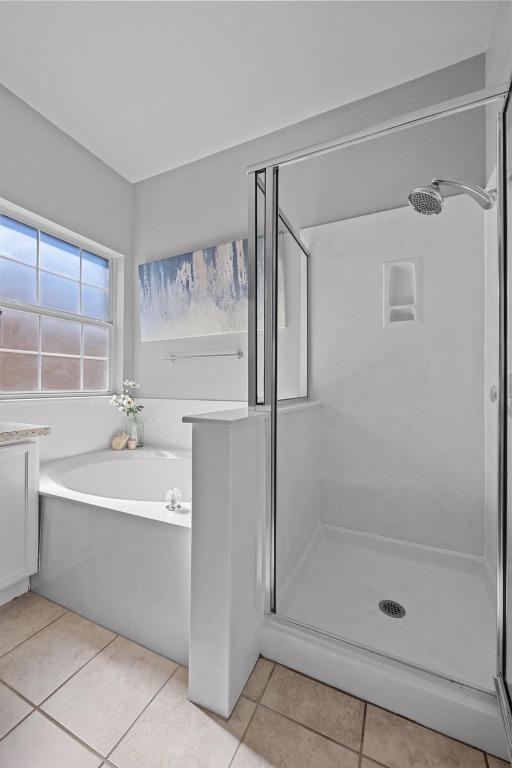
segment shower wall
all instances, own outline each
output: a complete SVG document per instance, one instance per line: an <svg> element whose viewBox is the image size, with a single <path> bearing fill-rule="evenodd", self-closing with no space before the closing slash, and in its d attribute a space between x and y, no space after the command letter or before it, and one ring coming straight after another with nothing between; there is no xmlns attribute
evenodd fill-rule
<svg viewBox="0 0 512 768"><path fill-rule="evenodd" d="M485 473L484 468L484 215L467 196L450 197L440 217L422 217L404 207L305 229L301 234L310 251L310 324L311 398L321 401L318 430L319 452L319 508L321 521L332 525L473 554L484 554ZM384 262L402 260L416 260L419 320L383 325Z"/></svg>

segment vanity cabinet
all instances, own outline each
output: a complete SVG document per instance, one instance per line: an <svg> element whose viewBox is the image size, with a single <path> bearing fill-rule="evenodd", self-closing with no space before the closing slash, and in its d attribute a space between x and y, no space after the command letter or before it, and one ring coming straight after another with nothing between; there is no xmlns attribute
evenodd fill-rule
<svg viewBox="0 0 512 768"><path fill-rule="evenodd" d="M23 592L28 589L28 577L38 570L38 473L39 469L37 441L27 441L0 446L0 604Z"/></svg>

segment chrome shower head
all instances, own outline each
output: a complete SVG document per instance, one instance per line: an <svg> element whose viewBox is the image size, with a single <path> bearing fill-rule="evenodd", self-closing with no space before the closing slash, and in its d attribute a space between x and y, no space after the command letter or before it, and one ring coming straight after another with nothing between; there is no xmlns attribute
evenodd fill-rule
<svg viewBox="0 0 512 768"><path fill-rule="evenodd" d="M444 200L439 187L439 184L434 181L429 185L424 187L420 187L413 190L408 197L408 201L415 211L421 214L428 215L438 215L442 210Z"/></svg>
<svg viewBox="0 0 512 768"><path fill-rule="evenodd" d="M451 180L433 179L432 183L427 186L414 189L408 197L409 204L419 213L427 215L438 215L443 209L444 199L440 189L441 185L450 187L468 195L484 209L488 210L492 208L496 200L496 189L486 190L476 185L471 185Z"/></svg>

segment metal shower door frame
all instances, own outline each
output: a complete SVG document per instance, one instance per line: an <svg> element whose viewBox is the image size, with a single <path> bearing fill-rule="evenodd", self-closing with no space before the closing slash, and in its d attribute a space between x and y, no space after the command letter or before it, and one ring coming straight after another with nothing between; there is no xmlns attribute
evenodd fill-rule
<svg viewBox="0 0 512 768"><path fill-rule="evenodd" d="M279 615L277 607L276 580L276 569L277 427L278 412L277 383L278 350L277 345L277 238L279 207L279 171L282 167L452 115L502 100L498 124L498 152L499 237L500 269L498 289L500 300L500 366L498 399L499 415L499 460L497 478L499 488L497 584L498 603L497 632L498 641L496 683L499 698L498 684L504 687L505 589L504 571L506 511L506 444L506 392L505 388L506 364L506 290L504 181L503 120L505 105L510 97L509 86L501 84L430 106L323 143L300 149L250 166L247 170L249 182L249 273L256 281L256 214L257 174L265 174L265 253L264 288L265 304L264 333L264 401L257 402L257 364L256 285L249 292L249 406L271 410L268 508L266 516L266 613L276 615L282 622L353 647L372 652L376 655L449 681L464 687L491 695L488 691L379 651L375 649L314 627ZM510 735L512 739L512 699L506 695L510 714Z"/></svg>

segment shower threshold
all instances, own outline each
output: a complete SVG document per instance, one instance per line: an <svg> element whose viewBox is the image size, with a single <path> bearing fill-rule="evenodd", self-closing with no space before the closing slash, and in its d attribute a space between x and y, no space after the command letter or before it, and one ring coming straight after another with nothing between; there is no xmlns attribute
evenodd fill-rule
<svg viewBox="0 0 512 768"><path fill-rule="evenodd" d="M321 632L376 651L415 666L485 691L494 689L496 620L493 598L494 588L492 573L485 558L410 543L321 524L308 550L278 593L277 614L286 619L317 629ZM379 606L382 601L394 601L405 609L405 615L399 619L383 613Z"/></svg>

